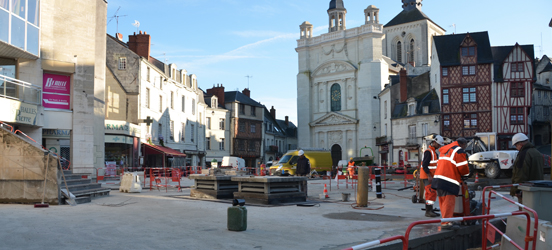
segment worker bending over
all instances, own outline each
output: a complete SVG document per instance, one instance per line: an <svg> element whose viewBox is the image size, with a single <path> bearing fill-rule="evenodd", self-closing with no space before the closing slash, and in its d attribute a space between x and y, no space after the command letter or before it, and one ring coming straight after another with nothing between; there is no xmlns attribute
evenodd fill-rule
<svg viewBox="0 0 552 250"><path fill-rule="evenodd" d="M435 190L431 188L432 181L437 167L438 160L438 156L436 152L437 149L444 145L444 141L441 135L434 135L429 146L424 152L422 163L422 169L420 173L420 178L423 182L425 186L425 200L426 208L425 217L437 217L440 215L433 211L433 206L436 200L437 195Z"/></svg>
<svg viewBox="0 0 552 250"><path fill-rule="evenodd" d="M469 170L467 156L464 150L467 146L467 142L465 138L458 138L456 141L439 149L440 154L435 174L433 178L431 187L436 190L438 195L442 218L452 218L454 213L455 201L456 196L460 193L460 183L462 180L462 176L469 176ZM451 229L453 226L453 222L441 222L441 229Z"/></svg>

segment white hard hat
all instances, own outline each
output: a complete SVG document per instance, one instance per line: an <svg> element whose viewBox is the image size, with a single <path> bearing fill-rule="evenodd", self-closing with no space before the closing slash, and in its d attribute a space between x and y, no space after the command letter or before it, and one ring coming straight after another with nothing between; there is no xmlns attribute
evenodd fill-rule
<svg viewBox="0 0 552 250"><path fill-rule="evenodd" d="M440 145L443 146L444 144L444 140L442 136L438 135L434 136L434 137L432 141L434 141Z"/></svg>
<svg viewBox="0 0 552 250"><path fill-rule="evenodd" d="M525 134L521 133L518 133L514 135L512 139L512 145L516 145L517 143L522 142L528 140L528 138Z"/></svg>
<svg viewBox="0 0 552 250"><path fill-rule="evenodd" d="M304 155L304 151L303 150L299 150L298 155L300 156Z"/></svg>

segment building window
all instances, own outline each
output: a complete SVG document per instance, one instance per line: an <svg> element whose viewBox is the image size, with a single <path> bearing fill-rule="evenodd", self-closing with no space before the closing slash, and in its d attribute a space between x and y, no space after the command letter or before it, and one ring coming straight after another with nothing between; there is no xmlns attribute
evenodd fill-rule
<svg viewBox="0 0 552 250"><path fill-rule="evenodd" d="M252 133L256 133L256 125L255 124L251 124L250 127L250 132Z"/></svg>
<svg viewBox="0 0 552 250"><path fill-rule="evenodd" d="M252 106L251 107L251 116L256 116L256 107Z"/></svg>
<svg viewBox="0 0 552 250"><path fill-rule="evenodd" d="M467 129L476 129L477 127L477 114L465 114L464 117L464 128Z"/></svg>
<svg viewBox="0 0 552 250"><path fill-rule="evenodd" d="M199 119L198 120L199 124L198 124L201 129L203 122L202 118L202 114L200 111L199 115Z"/></svg>
<svg viewBox="0 0 552 250"><path fill-rule="evenodd" d="M221 151L225 150L225 139L223 138L221 138L221 140L219 144L219 150L221 150Z"/></svg>
<svg viewBox="0 0 552 250"><path fill-rule="evenodd" d="M476 101L476 88L463 88L463 102L466 103L475 103Z"/></svg>
<svg viewBox="0 0 552 250"><path fill-rule="evenodd" d="M384 119L387 119L387 101L384 101Z"/></svg>
<svg viewBox="0 0 552 250"><path fill-rule="evenodd" d="M237 140L238 144L238 150L241 151L245 151L245 140Z"/></svg>
<svg viewBox="0 0 552 250"><path fill-rule="evenodd" d="M210 137L206 137L206 148L207 150L211 150L211 139Z"/></svg>
<svg viewBox="0 0 552 250"><path fill-rule="evenodd" d="M119 61L118 68L120 70L126 70L127 64L127 58L125 57L119 57Z"/></svg>
<svg viewBox="0 0 552 250"><path fill-rule="evenodd" d="M341 94L340 85L336 83L331 86L331 111L340 111L341 109Z"/></svg>
<svg viewBox="0 0 552 250"><path fill-rule="evenodd" d="M469 75L475 75L476 73L476 67L473 65L469 66L462 66L462 73L464 76Z"/></svg>
<svg viewBox="0 0 552 250"><path fill-rule="evenodd" d="M248 145L249 147L248 151L250 152L254 152L256 151L255 142L253 141L248 141Z"/></svg>
<svg viewBox="0 0 552 250"><path fill-rule="evenodd" d="M163 78L164 77L160 76L160 82L159 87L162 91L163 87Z"/></svg>
<svg viewBox="0 0 552 250"><path fill-rule="evenodd" d="M415 115L415 104L409 104L408 107L408 115L411 116Z"/></svg>
<svg viewBox="0 0 552 250"><path fill-rule="evenodd" d="M523 108L510 108L510 122L512 125L515 124L519 124L523 125L524 123L524 112Z"/></svg>
<svg viewBox="0 0 552 250"><path fill-rule="evenodd" d="M544 107L544 112L543 113L545 117L548 117L550 115L550 111L548 107Z"/></svg>
<svg viewBox="0 0 552 250"><path fill-rule="evenodd" d="M163 110L163 99L161 95L159 97L159 102L160 100L159 105L159 112L161 112L162 114Z"/></svg>
<svg viewBox="0 0 552 250"><path fill-rule="evenodd" d="M416 138L416 126L414 125L410 126L409 127L409 138L412 140Z"/></svg>
<svg viewBox="0 0 552 250"><path fill-rule="evenodd" d="M524 70L524 64L521 62L515 62L511 63L511 71L514 72L523 72Z"/></svg>
<svg viewBox="0 0 552 250"><path fill-rule="evenodd" d="M545 80L546 84L550 84L550 79L548 78Z"/></svg>
<svg viewBox="0 0 552 250"><path fill-rule="evenodd" d="M225 119L221 118L219 121L219 128L220 130L224 130L225 128Z"/></svg>
<svg viewBox="0 0 552 250"><path fill-rule="evenodd" d="M443 118L443 126L444 130L450 130L450 115L444 115Z"/></svg>
<svg viewBox="0 0 552 250"><path fill-rule="evenodd" d="M462 56L464 57L471 56L475 56L475 47L471 46L469 47L463 47L462 50Z"/></svg>
<svg viewBox="0 0 552 250"><path fill-rule="evenodd" d="M173 142L174 140L174 121L171 120L170 123L170 138Z"/></svg>
<svg viewBox="0 0 552 250"><path fill-rule="evenodd" d="M245 104L241 104L240 102L239 107L239 113L243 115L245 115Z"/></svg>
<svg viewBox="0 0 552 250"><path fill-rule="evenodd" d="M423 123L422 126L422 136L424 137L428 135L428 123Z"/></svg>
<svg viewBox="0 0 552 250"><path fill-rule="evenodd" d="M211 129L211 118L209 117L206 118L206 123L207 129Z"/></svg>
<svg viewBox="0 0 552 250"><path fill-rule="evenodd" d="M186 125L185 123L181 123L181 141L184 142L185 140L185 131Z"/></svg>
<svg viewBox="0 0 552 250"><path fill-rule="evenodd" d="M146 88L146 101L145 99L146 108L150 108L150 89L148 88Z"/></svg>
<svg viewBox="0 0 552 250"><path fill-rule="evenodd" d="M387 136L387 124L386 122L384 129L385 127L384 131L384 135Z"/></svg>
<svg viewBox="0 0 552 250"><path fill-rule="evenodd" d="M396 51L397 55L397 60L398 62L402 62L402 44L399 40L397 43Z"/></svg>
<svg viewBox="0 0 552 250"><path fill-rule="evenodd" d="M541 91L537 91L537 96L539 97L537 97L540 102L541 96Z"/></svg>
<svg viewBox="0 0 552 250"><path fill-rule="evenodd" d="M443 104L449 104L449 89L443 89Z"/></svg>
<svg viewBox="0 0 552 250"><path fill-rule="evenodd" d="M150 81L150 69L151 68L147 67L147 74L146 79L149 83Z"/></svg>
<svg viewBox="0 0 552 250"><path fill-rule="evenodd" d="M170 103L171 109L174 109L174 93L175 92L171 91L170 99Z"/></svg>
<svg viewBox="0 0 552 250"><path fill-rule="evenodd" d="M191 138L191 142L194 142L195 134L195 126L192 124L190 128L191 137L189 138Z"/></svg>
<svg viewBox="0 0 552 250"><path fill-rule="evenodd" d="M245 132L246 125L245 122L240 121L239 124L239 132Z"/></svg>
<svg viewBox="0 0 552 250"><path fill-rule="evenodd" d="M185 112L185 100L186 100L185 96L182 96L182 112Z"/></svg>
<svg viewBox="0 0 552 250"><path fill-rule="evenodd" d="M522 82L512 82L510 88L510 93L511 97L523 97L525 96L525 92L524 85Z"/></svg>
<svg viewBox="0 0 552 250"><path fill-rule="evenodd" d="M195 105L196 107L195 103L195 99L192 99L192 115L195 115Z"/></svg>
<svg viewBox="0 0 552 250"><path fill-rule="evenodd" d="M411 39L409 49L409 55L408 53L409 58L409 62L412 63L415 61L415 43L414 39Z"/></svg>
<svg viewBox="0 0 552 250"><path fill-rule="evenodd" d="M443 69L442 67L442 75L443 77L447 77L448 75L448 68L444 67Z"/></svg>
<svg viewBox="0 0 552 250"><path fill-rule="evenodd" d="M423 106L423 114L428 114L429 112L429 106Z"/></svg>
<svg viewBox="0 0 552 250"><path fill-rule="evenodd" d="M158 137L159 139L163 139L163 131L162 127L163 128L161 123L159 123L158 126Z"/></svg>

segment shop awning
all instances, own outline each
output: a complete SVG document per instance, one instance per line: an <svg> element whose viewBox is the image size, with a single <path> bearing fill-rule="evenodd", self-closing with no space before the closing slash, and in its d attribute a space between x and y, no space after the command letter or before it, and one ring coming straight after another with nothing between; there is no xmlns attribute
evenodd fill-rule
<svg viewBox="0 0 552 250"><path fill-rule="evenodd" d="M166 147L159 146L155 145L151 145L147 143L145 143L141 145L143 145L146 154L164 154L168 156L179 157L186 157L186 154L180 152L180 151Z"/></svg>

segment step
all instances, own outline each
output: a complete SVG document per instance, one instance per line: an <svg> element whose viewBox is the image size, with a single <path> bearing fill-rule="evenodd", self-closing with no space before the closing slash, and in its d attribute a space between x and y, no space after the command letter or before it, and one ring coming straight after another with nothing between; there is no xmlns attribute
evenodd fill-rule
<svg viewBox="0 0 552 250"><path fill-rule="evenodd" d="M82 178L82 175L80 174L65 174L65 179L68 180L81 179L85 179L87 178Z"/></svg>
<svg viewBox="0 0 552 250"><path fill-rule="evenodd" d="M90 184L91 182L91 180L89 179L74 179L70 180L66 180L67 184L67 186L79 185L84 184ZM61 181L60 185L62 188L65 184L62 179L62 183Z"/></svg>
<svg viewBox="0 0 552 250"><path fill-rule="evenodd" d="M89 195L98 196L109 195L109 192L112 190L108 188L93 188L95 189L91 189L79 190L71 193L77 197L84 196L91 196ZM97 195L98 194L100 195Z"/></svg>
<svg viewBox="0 0 552 250"><path fill-rule="evenodd" d="M101 188L101 183L91 183L87 184L71 185L70 186L68 185L69 190L72 192L89 189L94 189Z"/></svg>

